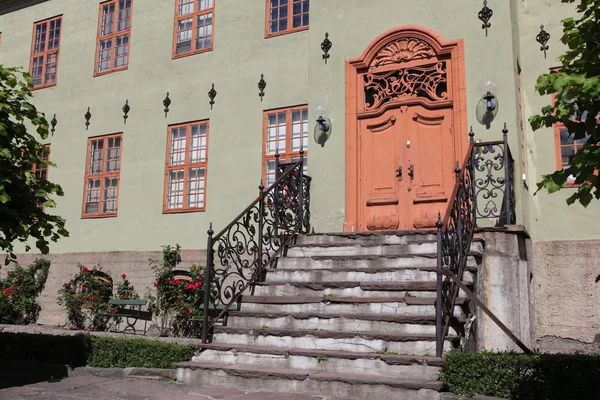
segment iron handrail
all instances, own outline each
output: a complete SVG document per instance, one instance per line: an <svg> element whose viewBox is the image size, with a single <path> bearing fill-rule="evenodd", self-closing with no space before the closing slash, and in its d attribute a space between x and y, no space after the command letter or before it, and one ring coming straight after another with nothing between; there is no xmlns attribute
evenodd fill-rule
<svg viewBox="0 0 600 400"><path fill-rule="evenodd" d="M202 343L208 342L208 332L233 304L240 301L242 295L262 277L267 268L273 264L282 253L292 242L298 233L308 232L310 228L310 184L311 178L303 174L304 153L301 149L299 162L286 165L286 170L280 172L279 158L276 154L276 170L277 176L275 182L265 190L261 182L259 189L259 196L253 201L221 231L215 235L211 225L208 231L207 254L202 331ZM213 305L219 303L225 305L216 318L209 323L209 310L212 296ZM218 242L218 255L221 268L215 270L215 246Z"/></svg>

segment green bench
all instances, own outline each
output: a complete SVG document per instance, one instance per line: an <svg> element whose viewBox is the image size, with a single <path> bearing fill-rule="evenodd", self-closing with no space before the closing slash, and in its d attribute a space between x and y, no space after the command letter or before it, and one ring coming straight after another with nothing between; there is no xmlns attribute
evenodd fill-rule
<svg viewBox="0 0 600 400"><path fill-rule="evenodd" d="M139 319L144 321L144 335L146 335L147 329L147 322L152 320L152 316L151 312L142 310L142 307L147 304L147 300L143 299L110 299L108 302L109 306L115 308L115 312L103 313L96 313L100 316L107 316L115 319L115 323L118 318L125 318L127 327L122 331L125 332L129 329L133 330L134 335L136 332L135 325ZM116 330L116 323L115 328Z"/></svg>

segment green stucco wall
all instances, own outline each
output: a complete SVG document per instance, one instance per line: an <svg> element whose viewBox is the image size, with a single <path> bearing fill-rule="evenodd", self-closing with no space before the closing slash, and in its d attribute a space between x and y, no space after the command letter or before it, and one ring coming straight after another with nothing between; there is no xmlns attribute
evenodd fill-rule
<svg viewBox="0 0 600 400"><path fill-rule="evenodd" d="M309 174L313 177L311 215L316 232L341 231L344 221L345 59L358 56L376 36L394 27L415 23L434 30L446 39L464 38L465 48L468 122L481 140L500 140L503 122L507 122L510 143L520 177L520 139L517 110L516 60L520 53L526 117L548 102L534 93L535 77L557 63L560 18L571 8L542 1L535 14L519 0L494 2L492 25L487 38L476 15L482 4L468 0L416 2L412 0L311 0L310 30L264 39L265 0L216 0L214 51L172 60L174 0L134 0L129 70L93 78L99 0L54 0L0 17L0 63L28 68L33 22L63 13L63 27L57 87L34 91L35 103L49 115L57 113L58 124L55 136L48 139L52 146L51 160L59 166L50 170L49 177L62 185L66 193L55 212L66 218L71 237L51 246L55 253L156 250L162 244L179 242L184 248L204 248L209 221L217 231L256 197L261 176L263 110L309 103L310 121L314 121L313 105L326 103L333 126L333 135L322 149L311 140L314 122L310 122ZM578 207L566 207L563 194L530 196L540 174L554 169L554 145L552 131L533 134L527 129L528 192L517 178L517 222L525 224L537 239L598 237L599 229L585 221L597 213L597 205L584 212ZM167 125L210 118L206 211L197 213L162 214ZM87 137L123 132L122 162L118 218L81 219ZM497 82L501 110L489 130L476 122L477 84L489 76ZM535 40L542 19L553 35L548 58L544 59ZM334 45L327 65L323 62L320 44L327 30ZM263 102L259 100L257 84L262 72L267 83ZM211 112L207 94L213 82L218 93ZM121 108L127 98L131 107L127 124L123 124ZM165 119L162 101L168 91L173 102ZM85 130L84 115L89 105L93 116L89 130Z"/></svg>

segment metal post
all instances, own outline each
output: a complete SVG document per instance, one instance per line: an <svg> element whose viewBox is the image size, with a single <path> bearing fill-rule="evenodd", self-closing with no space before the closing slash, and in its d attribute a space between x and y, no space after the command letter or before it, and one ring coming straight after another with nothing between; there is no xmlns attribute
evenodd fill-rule
<svg viewBox="0 0 600 400"><path fill-rule="evenodd" d="M210 299L211 275L214 260L213 259L214 254L213 249L213 236L214 232L212 228L212 223L210 223L209 230L207 231L208 235L207 244L207 260L205 268L204 295L203 319L202 330L202 343L207 344L208 328L209 305Z"/></svg>
<svg viewBox="0 0 600 400"><path fill-rule="evenodd" d="M503 153L504 169L505 191L504 195L505 221L505 225L511 224L512 220L510 205L510 197L512 194L512 190L513 184L510 180L510 172L509 168L512 168L512 164L510 158L508 146L508 136L507 138L508 130L505 122L504 124L503 133Z"/></svg>
<svg viewBox="0 0 600 400"><path fill-rule="evenodd" d="M304 176L303 172L304 156L304 151L301 146L300 155L300 162L298 174L298 205L299 209L298 222L299 226L298 227L298 233L302 233L303 229L304 217L303 184Z"/></svg>
<svg viewBox="0 0 600 400"><path fill-rule="evenodd" d="M263 251L263 239L264 219L265 209L264 200L265 196L263 183L262 180L258 188L259 188L259 209L258 232L258 236L257 240L258 248L258 256L256 274L260 273L262 269ZM251 290L254 295L254 284ZM259 277L258 281L262 281L262 277Z"/></svg>
<svg viewBox="0 0 600 400"><path fill-rule="evenodd" d="M438 220L436 224L437 230L437 282L436 305L436 357L441 357L443 352L443 339L444 341L442 330L443 330L442 321L442 267L443 269L442 261L442 230L443 224L441 219L441 215L438 211Z"/></svg>

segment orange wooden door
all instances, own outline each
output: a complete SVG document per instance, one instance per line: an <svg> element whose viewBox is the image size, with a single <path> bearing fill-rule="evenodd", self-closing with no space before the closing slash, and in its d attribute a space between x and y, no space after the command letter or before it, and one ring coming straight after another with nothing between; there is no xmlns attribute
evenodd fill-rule
<svg viewBox="0 0 600 400"><path fill-rule="evenodd" d="M406 210L407 203L404 170L400 168L406 155L402 145L405 133L402 128L402 116L398 108L384 113L379 117L361 120L359 126L359 205L359 230L363 231L388 230L396 230L401 229L407 217Z"/></svg>

